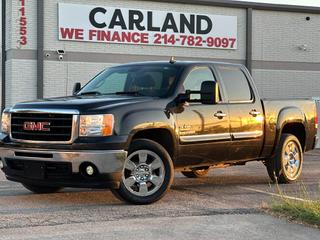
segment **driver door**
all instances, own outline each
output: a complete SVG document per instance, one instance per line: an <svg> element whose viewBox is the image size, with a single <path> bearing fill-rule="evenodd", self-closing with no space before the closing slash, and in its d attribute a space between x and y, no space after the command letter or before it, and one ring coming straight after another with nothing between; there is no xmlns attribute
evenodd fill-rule
<svg viewBox="0 0 320 240"><path fill-rule="evenodd" d="M205 165L227 160L229 147L231 142L231 137L229 129L229 117L228 106L221 101L216 104L205 104L198 102L191 102L184 105L180 113L176 115L178 127L180 146L179 156L177 160L177 165L183 166L198 165ZM202 82L207 81L216 81L213 72L209 66L197 66L190 70L185 79L183 86L184 90L200 91ZM200 99L200 94L191 94L191 99Z"/></svg>

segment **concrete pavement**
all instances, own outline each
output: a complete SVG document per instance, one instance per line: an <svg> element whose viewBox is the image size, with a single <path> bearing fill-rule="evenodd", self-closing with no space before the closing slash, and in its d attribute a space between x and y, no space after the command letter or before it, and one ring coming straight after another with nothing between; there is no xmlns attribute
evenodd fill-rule
<svg viewBox="0 0 320 240"><path fill-rule="evenodd" d="M177 217L144 218L97 222L90 222L78 224L67 224L51 226L16 228L5 230L0 230L0 235L2 240L16 239L23 240L39 239L44 240L67 240L71 239L84 240L94 239L99 240L111 239L115 240L119 239L130 240L153 239L169 240L173 239L194 240L230 239L235 240L259 240L263 239L282 240L290 240L295 239L304 240L319 239L319 230L307 228L296 224L291 224L281 220L275 219L267 215L255 214L219 214L216 215Z"/></svg>
<svg viewBox="0 0 320 240"><path fill-rule="evenodd" d="M23 188L20 184L7 181L1 173L0 178L0 239L143 239L256 239L318 239L320 231L308 227L290 223L263 214L260 210L261 204L270 202L276 197L277 192L275 186L269 184L269 180L264 165L255 161L245 166L211 170L209 177L201 179L188 179L177 173L172 190L160 201L154 204L146 206L138 206L128 205L118 200L107 190L74 189L66 189L60 193L40 195L32 194ZM309 191L315 195L318 190L320 179L320 151L314 151L306 155L302 181ZM281 186L288 195L297 197L301 183Z"/></svg>

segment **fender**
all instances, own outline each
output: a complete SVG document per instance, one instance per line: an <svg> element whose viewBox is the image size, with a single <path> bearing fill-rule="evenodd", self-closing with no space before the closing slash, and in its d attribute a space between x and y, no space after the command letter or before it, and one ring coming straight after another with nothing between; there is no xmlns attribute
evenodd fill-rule
<svg viewBox="0 0 320 240"><path fill-rule="evenodd" d="M128 137L126 144L126 149L128 149L134 135L140 131L153 129L156 130L160 129L164 129L169 131L173 139L174 145L175 143L174 149L178 149L176 147L178 143L177 135L176 130L176 125L174 117L172 114L162 109L143 109L145 110L132 111L125 114L121 120L120 126L121 126L120 131L121 135L127 135Z"/></svg>
<svg viewBox="0 0 320 240"><path fill-rule="evenodd" d="M307 128L307 122L305 114L298 108L296 107L286 107L282 109L281 109L278 116L277 120L276 129L275 143L273 148L272 155L273 156L275 152L275 150L280 141L282 131L285 125L289 123L302 123L305 129Z"/></svg>

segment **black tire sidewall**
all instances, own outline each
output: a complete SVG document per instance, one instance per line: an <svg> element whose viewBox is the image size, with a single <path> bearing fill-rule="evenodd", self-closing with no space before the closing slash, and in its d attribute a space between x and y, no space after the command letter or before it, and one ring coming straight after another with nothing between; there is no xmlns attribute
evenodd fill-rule
<svg viewBox="0 0 320 240"><path fill-rule="evenodd" d="M139 150L148 150L153 152L157 154L161 159L164 165L165 173L164 180L160 188L156 192L149 196L145 196L143 197L135 195L128 190L127 190L122 181L121 181L119 189L114 189L113 191L117 197L126 201L130 203L137 204L149 204L157 201L162 198L169 189L171 185L173 180L174 170L172 161L170 156L166 150L159 144L151 140L147 139L138 139L134 140L130 146L128 153L128 157L132 153Z"/></svg>
<svg viewBox="0 0 320 240"><path fill-rule="evenodd" d="M278 183L291 183L296 181L301 175L302 170L303 166L303 151L300 142L294 135L288 134L282 134L281 137L279 144L277 148L275 156L270 162L268 167L268 171L270 176L273 181L278 181ZM283 166L283 153L289 141L293 141L298 147L300 158L300 164L299 171L296 176L295 179L291 179L286 175L286 171L284 171ZM277 179L274 178L276 177Z"/></svg>

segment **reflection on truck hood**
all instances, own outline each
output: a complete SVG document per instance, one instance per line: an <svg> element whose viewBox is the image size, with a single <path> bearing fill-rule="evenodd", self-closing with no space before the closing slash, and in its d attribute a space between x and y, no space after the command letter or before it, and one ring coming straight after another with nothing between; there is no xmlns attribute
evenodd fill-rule
<svg viewBox="0 0 320 240"><path fill-rule="evenodd" d="M89 112L99 111L112 108L136 103L149 102L154 98L150 97L125 96L113 95L103 95L99 96L95 95L89 95L91 96L85 95L87 96L74 96L62 97L43 99L32 101L25 102L16 104L12 109L72 109L77 110L82 113Z"/></svg>

